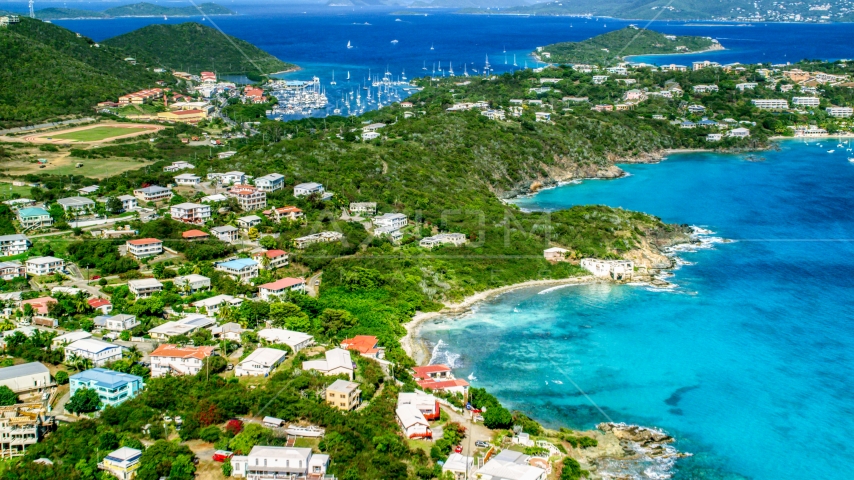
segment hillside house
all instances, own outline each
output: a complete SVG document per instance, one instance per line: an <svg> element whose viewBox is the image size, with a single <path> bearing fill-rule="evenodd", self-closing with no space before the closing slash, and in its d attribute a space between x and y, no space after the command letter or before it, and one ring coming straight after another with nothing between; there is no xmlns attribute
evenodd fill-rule
<svg viewBox="0 0 854 480"><path fill-rule="evenodd" d="M135 295L138 298L146 298L150 297L154 294L162 291L163 285L157 280L153 278L146 278L142 279L128 280L128 287L131 293Z"/></svg>
<svg viewBox="0 0 854 480"><path fill-rule="evenodd" d="M210 346L188 347L179 347L173 344L163 344L158 347L150 354L151 366L151 377L155 378L166 375L194 375L200 371L206 358L216 354L216 347Z"/></svg>
<svg viewBox="0 0 854 480"><path fill-rule="evenodd" d="M154 238L145 238L141 239L137 239L126 241L126 250L127 254L132 256L138 260L143 258L155 256L161 254L163 251L163 243L161 240Z"/></svg>
<svg viewBox="0 0 854 480"><path fill-rule="evenodd" d="M234 374L236 377L243 376L269 376L275 369L286 358L286 352L282 350L270 348L257 348L238 364L234 369Z"/></svg>
<svg viewBox="0 0 854 480"><path fill-rule="evenodd" d="M354 364L351 358L349 351L339 348L334 348L325 352L325 359L319 360L308 360L303 362L302 369L306 371L313 370L323 375L332 376L342 374L347 375L350 380L354 380Z"/></svg>
<svg viewBox="0 0 854 480"><path fill-rule="evenodd" d="M244 282L249 282L251 279L259 276L259 263L253 260L245 258L239 258L237 259L215 263L215 269L226 273L236 280Z"/></svg>
<svg viewBox="0 0 854 480"><path fill-rule="evenodd" d="M187 202L171 206L170 210L170 214L173 220L179 221L185 223L197 225L201 225L211 218L211 209L210 205Z"/></svg>

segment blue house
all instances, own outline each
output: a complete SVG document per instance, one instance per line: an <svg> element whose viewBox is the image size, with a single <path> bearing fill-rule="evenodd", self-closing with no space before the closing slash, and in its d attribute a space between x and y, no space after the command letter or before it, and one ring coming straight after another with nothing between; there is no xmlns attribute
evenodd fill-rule
<svg viewBox="0 0 854 480"><path fill-rule="evenodd" d="M102 368L94 368L74 375L69 378L71 396L79 389L84 388L94 389L98 394L103 406L109 405L116 406L137 395L144 386L143 378L138 376L114 371Z"/></svg>

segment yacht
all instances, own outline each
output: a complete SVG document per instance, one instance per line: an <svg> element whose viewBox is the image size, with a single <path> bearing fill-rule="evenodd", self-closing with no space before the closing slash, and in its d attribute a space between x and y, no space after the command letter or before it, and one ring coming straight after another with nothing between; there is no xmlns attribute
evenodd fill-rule
<svg viewBox="0 0 854 480"><path fill-rule="evenodd" d="M347 47L345 48L350 49L351 49L354 47L350 44L352 43L348 40Z"/></svg>
<svg viewBox="0 0 854 480"><path fill-rule="evenodd" d="M848 160L849 162L854 163L854 157L849 157Z"/></svg>
<svg viewBox="0 0 854 480"><path fill-rule="evenodd" d="M833 149L829 150L828 149L827 153L831 154L835 152L835 150Z"/></svg>
<svg viewBox="0 0 854 480"><path fill-rule="evenodd" d="M331 79L330 85L336 85L335 77L334 75L334 71L333 69L332 76L332 81Z"/></svg>
<svg viewBox="0 0 854 480"><path fill-rule="evenodd" d="M390 43L394 44L395 46L398 42L399 44L398 40L394 39L396 40L392 40Z"/></svg>
<svg viewBox="0 0 854 480"><path fill-rule="evenodd" d="M427 70L426 65L426 61L424 61L423 64L422 70L425 71Z"/></svg>
<svg viewBox="0 0 854 480"><path fill-rule="evenodd" d="M431 44L430 50L432 51L433 49L434 51L434 47L432 43Z"/></svg>

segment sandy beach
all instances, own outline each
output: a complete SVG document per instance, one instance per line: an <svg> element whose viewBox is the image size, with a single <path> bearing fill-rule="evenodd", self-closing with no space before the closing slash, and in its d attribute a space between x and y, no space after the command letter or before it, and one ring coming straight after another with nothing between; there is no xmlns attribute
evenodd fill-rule
<svg viewBox="0 0 854 480"><path fill-rule="evenodd" d="M448 304L441 311L433 312L417 312L408 323L404 325L407 331L406 335L400 340L403 350L419 365L426 363L430 359L429 352L421 341L416 338L420 327L425 322L436 317L462 314L470 310L473 305L498 295L522 288L530 287L589 284L604 281L590 275L560 279L536 280L490 289L465 297L460 303Z"/></svg>

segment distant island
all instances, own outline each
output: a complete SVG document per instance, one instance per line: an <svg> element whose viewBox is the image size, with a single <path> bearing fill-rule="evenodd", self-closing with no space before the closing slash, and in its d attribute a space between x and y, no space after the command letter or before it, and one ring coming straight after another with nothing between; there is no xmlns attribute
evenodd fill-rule
<svg viewBox="0 0 854 480"><path fill-rule="evenodd" d="M184 7L167 7L143 2L134 4L114 7L101 11L70 8L50 8L40 9L35 12L36 18L43 20L76 19L103 19L127 17L150 17L157 16L186 17L208 15L236 15L236 12L215 3L208 3L200 4L197 8L192 6Z"/></svg>
<svg viewBox="0 0 854 480"><path fill-rule="evenodd" d="M575 0L571 1L557 0L533 5L492 5L488 8L463 8L455 12L461 14L515 15L548 16L612 17L621 19L655 20L704 20L750 22L798 22L805 23L850 22L854 18L849 5L842 2L820 5L791 0L783 0L772 4L770 1L724 0L717 2L699 2L692 0L674 0L666 3L655 0L640 0L632 3L622 0ZM463 3L460 7L475 7Z"/></svg>
<svg viewBox="0 0 854 480"><path fill-rule="evenodd" d="M139 29L104 41L105 45L120 49L141 62L170 69L185 71L196 74L202 71L212 71L222 74L243 74L253 78L262 75L297 69L295 65L284 62L266 52L247 42L231 36L224 35L215 29L193 22L174 25L162 24L150 25Z"/></svg>
<svg viewBox="0 0 854 480"><path fill-rule="evenodd" d="M707 37L667 35L654 31L631 26L607 33L579 42L566 42L553 44L537 48L535 54L543 61L555 63L608 65L617 63L627 56L634 55L646 55L688 53L724 49L717 41Z"/></svg>

